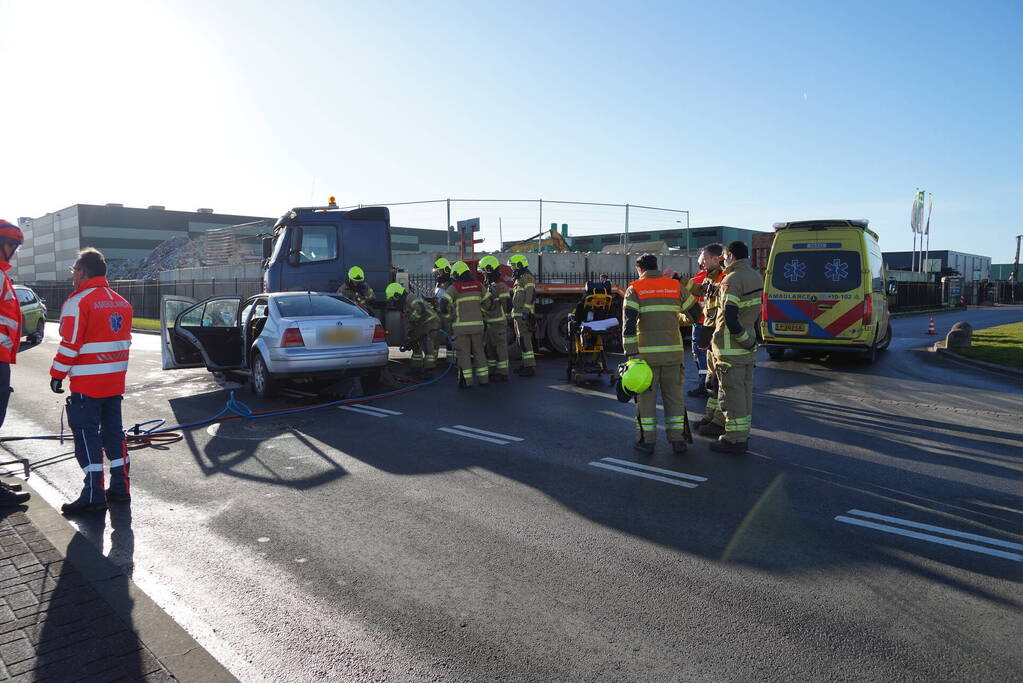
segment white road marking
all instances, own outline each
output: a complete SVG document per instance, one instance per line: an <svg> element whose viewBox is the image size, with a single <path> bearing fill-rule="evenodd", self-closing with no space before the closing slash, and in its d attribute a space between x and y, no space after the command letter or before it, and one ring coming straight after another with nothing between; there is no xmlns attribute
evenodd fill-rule
<svg viewBox="0 0 1023 683"><path fill-rule="evenodd" d="M385 418L390 416L388 414L369 409L363 406L349 405L342 406L338 406L339 409L347 410L349 411L380 418Z"/></svg>
<svg viewBox="0 0 1023 683"><path fill-rule="evenodd" d="M629 468L621 467L598 461L592 461L587 464L592 466L610 470L630 475L688 488L696 488L698 484L670 477L647 473L642 471Z"/></svg>
<svg viewBox="0 0 1023 683"><path fill-rule="evenodd" d="M509 441L493 438L451 428L445 427L441 427L437 430L463 437L472 438L497 444L502 445L506 445L510 443Z"/></svg>
<svg viewBox="0 0 1023 683"><path fill-rule="evenodd" d="M388 415L399 416L403 414L402 412L386 409L385 409L374 406L358 403L356 404L351 404L355 407L365 408L365 409L382 413Z"/></svg>
<svg viewBox="0 0 1023 683"><path fill-rule="evenodd" d="M643 464L618 459L609 457L601 458L602 461L614 463L651 472L655 472L670 476L701 482L707 481L706 477L684 473L676 471L659 468Z"/></svg>
<svg viewBox="0 0 1023 683"><path fill-rule="evenodd" d="M911 521L870 512L855 509L849 510L847 514L890 522L903 526L937 532L949 536L963 538L1012 549L1023 551L1023 544L1020 544L984 536Z"/></svg>
<svg viewBox="0 0 1023 683"><path fill-rule="evenodd" d="M489 436L510 441L522 441L525 439L517 437L488 431L461 425L455 425L455 428Z"/></svg>
<svg viewBox="0 0 1023 683"><path fill-rule="evenodd" d="M868 521L861 519L839 515L834 518L838 522L854 525L934 543L1020 562L1023 562L1023 555L1003 551L932 535Z"/></svg>

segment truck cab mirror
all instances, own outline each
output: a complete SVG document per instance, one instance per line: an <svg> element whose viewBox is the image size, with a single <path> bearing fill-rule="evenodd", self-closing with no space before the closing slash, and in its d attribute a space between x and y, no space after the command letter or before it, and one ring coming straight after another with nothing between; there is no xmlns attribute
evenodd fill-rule
<svg viewBox="0 0 1023 683"><path fill-rule="evenodd" d="M303 230L301 226L296 226L291 229L291 246L288 253L288 264L292 266L298 266L300 263L300 257L302 248L303 234Z"/></svg>
<svg viewBox="0 0 1023 683"><path fill-rule="evenodd" d="M887 286L886 290L888 295L896 295L898 288L898 281L892 279L887 282Z"/></svg>
<svg viewBox="0 0 1023 683"><path fill-rule="evenodd" d="M272 254L273 248L273 237L262 237L262 258L265 260L269 259Z"/></svg>

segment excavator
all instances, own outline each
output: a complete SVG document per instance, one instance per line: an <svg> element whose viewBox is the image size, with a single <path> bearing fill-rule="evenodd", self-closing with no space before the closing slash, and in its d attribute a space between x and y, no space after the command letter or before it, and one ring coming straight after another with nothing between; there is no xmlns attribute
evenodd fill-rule
<svg viewBox="0 0 1023 683"><path fill-rule="evenodd" d="M552 225L551 229L545 232L539 233L525 240L505 245L504 251L509 252L531 252L542 251L563 253L571 250L565 237Z"/></svg>

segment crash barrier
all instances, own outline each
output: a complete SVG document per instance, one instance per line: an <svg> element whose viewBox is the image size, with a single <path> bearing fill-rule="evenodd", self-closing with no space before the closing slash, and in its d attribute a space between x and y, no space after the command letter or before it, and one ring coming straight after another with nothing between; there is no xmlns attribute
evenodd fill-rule
<svg viewBox="0 0 1023 683"><path fill-rule="evenodd" d="M146 318L159 319L161 300L164 295L175 295L200 300L213 296L226 295L238 295L244 298L260 293L263 288L261 279L225 279L167 281L153 280L115 280L110 282L110 287L131 303L135 318ZM70 281L43 281L21 283L33 289L46 303L48 314L54 316L58 315L64 302L70 295L74 288Z"/></svg>

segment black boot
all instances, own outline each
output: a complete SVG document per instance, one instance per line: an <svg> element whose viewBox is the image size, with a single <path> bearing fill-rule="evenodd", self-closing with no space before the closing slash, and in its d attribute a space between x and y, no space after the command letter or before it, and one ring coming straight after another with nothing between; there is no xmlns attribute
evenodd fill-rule
<svg viewBox="0 0 1023 683"><path fill-rule="evenodd" d="M104 512L108 509L105 500L101 499L97 501L91 502L81 495L77 500L62 505L61 510L62 514L67 515L74 515Z"/></svg>
<svg viewBox="0 0 1023 683"><path fill-rule="evenodd" d="M521 377L530 377L535 376L536 372L534 367L522 366L515 371L516 374Z"/></svg>
<svg viewBox="0 0 1023 683"><path fill-rule="evenodd" d="M131 496L129 492L119 493L108 490L106 493L106 499L107 503L130 503L131 499Z"/></svg>
<svg viewBox="0 0 1023 683"><path fill-rule="evenodd" d="M697 428L697 434L710 438L717 438L725 433L724 427L712 422L707 422Z"/></svg>
<svg viewBox="0 0 1023 683"><path fill-rule="evenodd" d="M734 442L727 441L722 437L710 444L710 450L721 453L728 454L743 454L747 452L748 448L748 441Z"/></svg>
<svg viewBox="0 0 1023 683"><path fill-rule="evenodd" d="M30 494L26 492L25 493L17 492L6 487L4 488L0 488L0 507L21 505L30 499Z"/></svg>
<svg viewBox="0 0 1023 683"><path fill-rule="evenodd" d="M684 441L676 441L671 443L672 449L674 454L678 455L685 454L688 449L688 444Z"/></svg>
<svg viewBox="0 0 1023 683"><path fill-rule="evenodd" d="M655 447L653 443L649 443L641 440L634 443L634 449L639 452L647 455L651 455L655 452Z"/></svg>
<svg viewBox="0 0 1023 683"><path fill-rule="evenodd" d="M16 483L14 484L7 484L3 482L0 482L0 490L8 490L18 492L22 490L22 486Z"/></svg>

